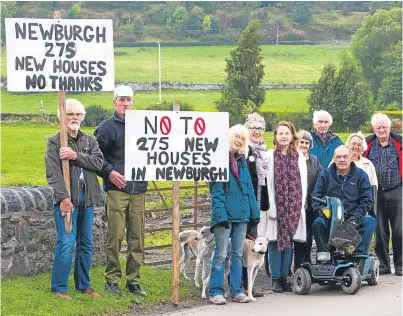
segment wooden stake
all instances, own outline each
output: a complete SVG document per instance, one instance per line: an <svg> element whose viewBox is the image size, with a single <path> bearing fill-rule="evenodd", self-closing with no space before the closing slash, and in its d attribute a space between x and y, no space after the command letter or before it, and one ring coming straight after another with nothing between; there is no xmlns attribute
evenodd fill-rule
<svg viewBox="0 0 403 316"><path fill-rule="evenodd" d="M67 131L65 125L66 110L65 107L65 91L58 91L59 106L60 126L60 135L61 147L68 147L68 142ZM64 180L65 185L69 195L71 196L70 191L70 187L69 164L69 160L62 160L62 168ZM65 227L65 231L68 233L72 232L71 213L68 213L64 218Z"/></svg>
<svg viewBox="0 0 403 316"><path fill-rule="evenodd" d="M179 201L179 181L173 181L173 199L172 222L172 302L174 306L179 306L179 226L180 222ZM173 111L179 111L179 103L175 102L173 105Z"/></svg>

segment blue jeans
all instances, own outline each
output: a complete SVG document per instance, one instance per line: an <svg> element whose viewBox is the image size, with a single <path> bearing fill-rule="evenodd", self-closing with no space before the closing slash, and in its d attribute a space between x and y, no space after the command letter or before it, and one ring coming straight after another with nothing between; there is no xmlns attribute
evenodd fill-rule
<svg viewBox="0 0 403 316"><path fill-rule="evenodd" d="M218 226L214 227L215 248L211 266L209 296L224 295L225 262L228 254L229 239L232 231L230 257L230 296L233 297L243 292L241 288L242 268L243 244L246 237L247 223L230 223L230 229L225 229L224 227Z"/></svg>
<svg viewBox="0 0 403 316"><path fill-rule="evenodd" d="M51 278L51 290L54 292L67 292L68 284L68 277L70 273L72 264L72 254L75 243L76 249L74 267L74 278L76 290L84 290L91 287L89 272L92 262L92 244L93 238L92 233L92 229L94 210L93 206L89 206L85 207L83 203L79 203L74 209L72 216L72 231L66 234L64 223L64 218L61 214L60 207L57 205L54 206L54 217L57 235L57 240ZM80 191L80 201L84 201L84 191Z"/></svg>
<svg viewBox="0 0 403 316"><path fill-rule="evenodd" d="M375 231L376 227L376 220L372 217L367 216L362 218L358 223L357 229L362 238L361 242L358 246L355 252L355 255L366 256L368 255L368 250L370 245L371 239ZM313 232L317 247L318 252L328 251L325 246L328 241L327 230L327 221L321 217L318 217L313 224Z"/></svg>
<svg viewBox="0 0 403 316"><path fill-rule="evenodd" d="M292 260L292 248L288 248L278 252L277 246L277 242L270 242L269 244L268 259L270 267L271 275L272 280L276 280L280 278L280 277L285 278L287 277L289 273Z"/></svg>

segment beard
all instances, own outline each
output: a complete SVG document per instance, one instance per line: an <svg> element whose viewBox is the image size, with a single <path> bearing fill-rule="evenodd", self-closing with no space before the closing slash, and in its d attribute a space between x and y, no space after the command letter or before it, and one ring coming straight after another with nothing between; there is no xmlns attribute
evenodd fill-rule
<svg viewBox="0 0 403 316"><path fill-rule="evenodd" d="M70 127L68 128L74 131L78 131L80 127L81 124L79 123L71 122L68 127Z"/></svg>

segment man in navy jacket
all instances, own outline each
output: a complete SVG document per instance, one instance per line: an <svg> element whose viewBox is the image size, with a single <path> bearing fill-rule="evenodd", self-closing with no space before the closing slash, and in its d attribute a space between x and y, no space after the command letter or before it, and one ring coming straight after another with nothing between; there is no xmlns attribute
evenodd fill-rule
<svg viewBox="0 0 403 316"><path fill-rule="evenodd" d="M344 216L344 220L354 225L362 237L362 241L357 248L355 255L363 256L368 255L368 248L376 227L376 220L372 217L366 216L367 212L371 209L372 200L371 185L367 174L361 169L356 167L352 159L351 152L346 145L341 145L335 149L333 158L334 163L328 168L321 171L312 193L312 197L322 198L326 196L339 198L343 204L345 212ZM318 252L323 251L329 251L326 246L327 240L326 228L327 222L321 215L313 222L313 233L317 246ZM323 207L319 202L312 200L312 207L314 212L321 214Z"/></svg>

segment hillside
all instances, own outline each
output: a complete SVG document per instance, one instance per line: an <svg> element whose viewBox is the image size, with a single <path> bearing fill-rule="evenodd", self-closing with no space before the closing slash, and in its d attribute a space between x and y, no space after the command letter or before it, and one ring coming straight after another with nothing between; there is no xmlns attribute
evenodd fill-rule
<svg viewBox="0 0 403 316"><path fill-rule="evenodd" d="M212 44L235 43L242 31L252 18L260 19L264 33L264 42L269 43L293 41L307 41L315 43L324 42L348 42L351 36L361 25L365 16L372 13L380 7L402 6L400 2L375 2L355 1L313 2L249 1L229 2L216 2L204 1L196 2L174 1L162 2L142 1L120 2L106 1L102 2L94 1L73 2L65 1L43 1L39 2L17 1L2 1L1 6L2 11L1 24L4 28L4 19L8 17L23 18L51 18L112 19L114 23L114 41L116 46L123 45L134 45L140 42L178 42L189 44L196 42L208 42ZM4 31L2 30L2 41L4 41Z"/></svg>

